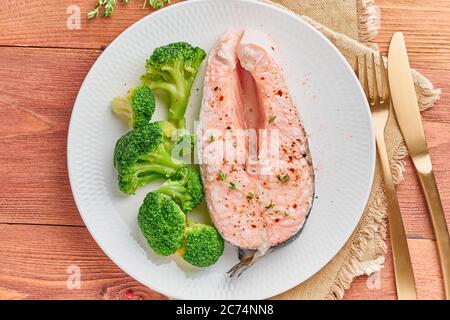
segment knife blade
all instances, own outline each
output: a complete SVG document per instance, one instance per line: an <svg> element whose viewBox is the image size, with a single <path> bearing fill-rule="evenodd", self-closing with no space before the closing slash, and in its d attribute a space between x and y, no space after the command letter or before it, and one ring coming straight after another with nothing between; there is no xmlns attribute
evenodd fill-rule
<svg viewBox="0 0 450 320"><path fill-rule="evenodd" d="M395 33L392 39L389 50L389 61L388 72L393 105L399 126L419 177L425 196L429 210L435 234L444 282L446 298L450 300L450 237L435 177L423 126L413 79L404 38L403 33Z"/></svg>

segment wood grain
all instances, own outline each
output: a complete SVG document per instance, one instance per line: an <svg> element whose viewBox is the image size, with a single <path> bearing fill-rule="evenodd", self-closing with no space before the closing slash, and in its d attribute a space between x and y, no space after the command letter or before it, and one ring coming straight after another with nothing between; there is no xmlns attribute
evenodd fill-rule
<svg viewBox="0 0 450 320"><path fill-rule="evenodd" d="M126 28L149 12L141 9L140 0L118 8L113 19L100 19L88 22L85 16L95 1L67 0L41 1L7 0L0 7L0 108L3 116L0 122L0 175L6 183L0 184L0 298L101 299L148 298L162 298L162 296L143 287L125 274L108 259L93 241L83 224L72 198L67 174L65 152L68 125L75 97L87 72L104 47ZM405 31L412 65L443 90L441 100L434 108L424 113L424 124L447 217L450 222L450 164L448 160L450 143L450 0L376 0L382 15L380 35L375 39L385 53L393 31ZM420 297L426 299L442 298L442 288L434 239L424 199L410 161L408 159L405 180L398 191L411 249ZM368 289L366 277L358 278L347 293L347 299L395 299L395 289L391 257L388 253L385 267L381 274L380 289ZM81 290L67 290L67 268L70 264L81 267L82 285ZM81 29L71 30L65 25L69 16L66 10L72 4L79 5L81 12Z"/></svg>
<svg viewBox="0 0 450 320"><path fill-rule="evenodd" d="M448 161L450 146L450 125L450 66L450 0L444 0L428 1L412 0L395 1L391 0L377 0L381 15L381 30L375 41L385 53L393 33L399 31L404 32L406 38L411 65L431 80L436 88L442 88L441 98L434 108L423 113L424 125L442 199L448 222L450 222L450 165ZM430 239L434 238L426 204L411 162L408 158L406 167L405 180L398 189L398 193L408 235L411 238Z"/></svg>
<svg viewBox="0 0 450 320"><path fill-rule="evenodd" d="M7 183L0 184L0 223L54 224L69 225L83 225L73 200L68 180L66 160L66 145L67 133L72 107L81 83L100 51L21 48L0 48L0 107L4 120L0 121L0 175Z"/></svg>
<svg viewBox="0 0 450 320"><path fill-rule="evenodd" d="M161 299L163 296L150 290L133 280L122 271L103 254L89 234L86 228L82 227L12 225L0 224L0 298L44 299ZM81 284L80 289L68 289L67 281L75 269L79 267Z"/></svg>
<svg viewBox="0 0 450 320"><path fill-rule="evenodd" d="M130 299L162 299L162 296L148 289L131 279L119 269L103 254L84 227L10 225L2 224L0 228L0 257L0 299L16 298L21 299ZM420 299L443 299L442 283L437 260L437 254L434 241L430 240L409 240ZM395 299L394 281L391 255L389 251L384 269L379 276L372 276L368 282L367 277L361 277L356 280L347 294L346 299ZM68 268L75 266L79 267L81 278L81 288L72 290L67 288Z"/></svg>
<svg viewBox="0 0 450 320"><path fill-rule="evenodd" d="M135 0L125 5L119 4L113 17L88 21L87 14L95 4L97 0L58 0L46 1L6 0L0 7L0 45L7 46L27 46L101 49L105 47L121 32L138 20L152 12L149 8L143 9L144 0ZM67 24L74 10L80 10L80 29L68 29ZM175 0L171 3L180 2Z"/></svg>
<svg viewBox="0 0 450 320"><path fill-rule="evenodd" d="M436 299L444 299L442 279L439 269L438 257L435 242L431 240L407 240L410 248L419 299L429 300ZM388 239L388 244L389 248L384 268L380 272L369 277L365 276L360 277L355 280L351 287L346 293L345 300L396 300L395 282L393 265L390 244Z"/></svg>

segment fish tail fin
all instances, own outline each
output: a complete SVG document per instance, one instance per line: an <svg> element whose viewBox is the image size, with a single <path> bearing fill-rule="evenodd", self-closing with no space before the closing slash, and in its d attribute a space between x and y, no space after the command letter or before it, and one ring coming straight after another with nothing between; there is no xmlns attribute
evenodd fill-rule
<svg viewBox="0 0 450 320"><path fill-rule="evenodd" d="M230 279L236 279L238 278L248 269L255 263L257 259L254 258L257 256L252 256L254 257L249 257L243 260L228 271L227 274L229 275Z"/></svg>
<svg viewBox="0 0 450 320"><path fill-rule="evenodd" d="M267 246L263 246L257 250L251 250L239 249L239 258L241 261L227 272L230 278L230 279L234 279L238 278L261 258L268 254L272 252L273 250Z"/></svg>

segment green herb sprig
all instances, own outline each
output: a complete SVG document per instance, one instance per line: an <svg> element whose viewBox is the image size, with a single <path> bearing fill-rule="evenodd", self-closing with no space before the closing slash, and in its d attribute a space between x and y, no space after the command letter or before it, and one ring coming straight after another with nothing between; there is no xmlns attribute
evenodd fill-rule
<svg viewBox="0 0 450 320"><path fill-rule="evenodd" d="M234 182L230 182L229 187L229 189L233 190L237 190L237 187L235 183Z"/></svg>
<svg viewBox="0 0 450 320"><path fill-rule="evenodd" d="M277 118L277 116L275 115L270 117L268 122L270 123L268 124L272 124Z"/></svg>
<svg viewBox="0 0 450 320"><path fill-rule="evenodd" d="M227 178L227 174L225 173L221 170L219 172L219 178L221 181L225 181Z"/></svg>
<svg viewBox="0 0 450 320"><path fill-rule="evenodd" d="M165 5L170 3L172 1L170 0L148 0L151 7L154 9L159 9L164 7ZM147 0L145 0L144 5L144 7L147 1Z"/></svg>
<svg viewBox="0 0 450 320"><path fill-rule="evenodd" d="M284 175L280 175L279 174L278 179L281 183L285 183L289 181L289 175L286 175L282 176Z"/></svg>
<svg viewBox="0 0 450 320"><path fill-rule="evenodd" d="M116 7L119 2L126 4L130 2L130 0L97 0L95 7L89 11L87 15L88 19L93 19L99 16L108 17L112 16ZM156 9L160 9L171 2L171 0L144 0L143 8L147 7L147 2L151 8Z"/></svg>
<svg viewBox="0 0 450 320"><path fill-rule="evenodd" d="M271 200L270 204L265 207L267 209L273 209L275 206L272 200Z"/></svg>

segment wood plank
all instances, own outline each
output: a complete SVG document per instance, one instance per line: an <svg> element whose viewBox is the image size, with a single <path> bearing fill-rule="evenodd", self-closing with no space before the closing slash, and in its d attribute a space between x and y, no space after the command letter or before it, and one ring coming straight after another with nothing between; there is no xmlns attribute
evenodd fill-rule
<svg viewBox="0 0 450 320"><path fill-rule="evenodd" d="M384 0L376 0L376 4L379 6L381 14L381 28L379 34L375 41L380 47L383 52L386 52L393 33L399 31L404 32L406 39L412 67L416 68L431 80L437 88L444 89L439 105L431 111L424 114L424 118L429 121L436 122L450 122L449 110L445 107L450 104L450 26L450 0L435 0L431 1L411 0L404 1Z"/></svg>
<svg viewBox="0 0 450 320"><path fill-rule="evenodd" d="M0 257L0 298L43 299L124 299L130 298L153 299L159 299L164 297L144 287L129 277L107 258L89 235L87 230L83 227L30 226L24 225L0 225ZM426 240L409 240L420 299L441 299L443 295L442 284L434 241ZM372 281L370 290L367 285L367 277L362 277L357 280L347 294L346 299L395 299L395 290L390 251L387 256L386 266L381 273L379 289L373 286L377 283ZM69 266L79 266L81 275L81 288L77 290L71 290L67 288L68 270Z"/></svg>
<svg viewBox="0 0 450 320"><path fill-rule="evenodd" d="M409 0L398 1L390 0L377 0L381 15L381 27L379 35L375 40L383 52L387 52L389 43L394 32L401 31L405 33L411 64L415 68L431 80L436 88L443 88L441 100L432 109L423 113L424 125L445 211L450 223L450 165L448 161L448 150L450 150L450 142L446 136L450 129L448 125L450 121L450 72L450 24L450 0L435 0L431 1ZM407 231L410 238L420 238L433 239L434 237L425 201L417 178L410 160L408 158L405 175L405 180L398 188L398 194Z"/></svg>
<svg viewBox="0 0 450 320"><path fill-rule="evenodd" d="M419 299L425 300L436 299L444 299L443 282L440 270L436 246L434 241L430 240L408 240L409 244L418 293ZM386 260L385 265L381 272L370 277L364 276L357 278L352 285L351 289L347 290L345 300L396 300L396 291L391 249L390 248L390 242L388 242L389 250L386 256Z"/></svg>
<svg viewBox="0 0 450 320"><path fill-rule="evenodd" d="M112 18L88 21L86 15L90 8L95 4L95 0L84 1L78 0L55 0L51 2L44 2L36 0L27 1L7 0L0 8L0 45L7 46L17 45L22 46L64 47L77 48L102 48L107 45L121 32L134 22L149 14L152 10L142 9L141 1L133 1L129 4L119 6ZM450 34L450 28L447 23L450 13L450 0L435 0L431 1L409 0L404 1L382 0L376 0L376 4L381 8L383 17L382 24L383 29L390 30L397 28L408 32L417 39L414 47L421 57L448 49L448 38ZM73 30L67 29L67 19L71 16L67 12L68 8L73 5L80 7L81 28ZM429 44L430 39L440 46L428 48L424 45ZM448 59L443 51L442 56ZM174 4L180 0L175 0Z"/></svg>
<svg viewBox="0 0 450 320"><path fill-rule="evenodd" d="M44 1L34 0L30 1L7 0L0 7L0 45L7 46L29 46L52 47L87 48L101 49L106 46L120 33L133 23L152 12L149 8L143 9L143 0L132 1L126 5L119 4L112 18L88 20L86 15L95 4L97 0L62 0ZM66 24L72 13L72 8L79 8L80 16L80 29L69 29ZM174 0L173 4L180 0Z"/></svg>
<svg viewBox="0 0 450 320"><path fill-rule="evenodd" d="M8 225L0 225L0 271L0 299L8 299L12 298L21 299L164 299L165 297L143 286L131 278L108 259L90 236L86 228L82 227L71 227ZM78 270L74 268L79 267L80 275L80 289L71 289L67 286L68 277Z"/></svg>
<svg viewBox="0 0 450 320"><path fill-rule="evenodd" d="M420 184L411 160L408 157L404 182L398 187L397 191L408 237L415 238L434 239L434 236L426 203ZM450 125L442 122L432 122L425 120L425 127L436 176L443 204L447 219L447 223L450 223L450 168L448 160L448 150L450 150L450 140L444 137L443 132L450 132ZM445 106L438 104L435 108L440 108L445 109ZM434 112L434 108L426 113Z"/></svg>
<svg viewBox="0 0 450 320"><path fill-rule="evenodd" d="M5 121L0 121L0 175L5 183L0 184L0 223L62 224L67 225L83 225L71 194L66 167L66 144L68 125L74 101L80 86L87 72L101 51L16 48L0 48L0 108Z"/></svg>

